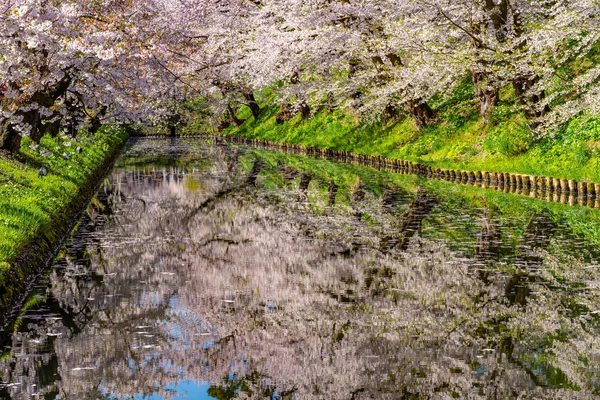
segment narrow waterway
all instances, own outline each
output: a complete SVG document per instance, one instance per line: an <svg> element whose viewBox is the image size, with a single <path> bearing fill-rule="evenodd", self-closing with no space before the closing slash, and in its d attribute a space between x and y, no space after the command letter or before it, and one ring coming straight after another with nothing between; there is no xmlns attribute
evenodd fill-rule
<svg viewBox="0 0 600 400"><path fill-rule="evenodd" d="M23 309L12 331L3 333L0 399L302 399L591 398L600 394L600 210L558 204L471 187L378 171L370 168L198 139L135 139L130 143L49 272L45 275Z"/></svg>

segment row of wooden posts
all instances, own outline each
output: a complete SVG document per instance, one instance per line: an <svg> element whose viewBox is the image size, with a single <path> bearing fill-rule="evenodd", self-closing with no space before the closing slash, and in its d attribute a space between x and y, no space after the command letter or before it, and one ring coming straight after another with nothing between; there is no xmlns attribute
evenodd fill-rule
<svg viewBox="0 0 600 400"><path fill-rule="evenodd" d="M282 150L286 152L331 160L343 161L359 165L369 166L392 172L414 174L430 178L449 181L498 190L508 193L520 194L536 198L573 205L578 204L596 208L600 208L600 184L589 182L580 182L573 180L513 173L480 171L471 171L436 168L409 161L355 153L350 151L325 149L297 144L281 143L266 140L224 135L201 135L216 140L271 149Z"/></svg>

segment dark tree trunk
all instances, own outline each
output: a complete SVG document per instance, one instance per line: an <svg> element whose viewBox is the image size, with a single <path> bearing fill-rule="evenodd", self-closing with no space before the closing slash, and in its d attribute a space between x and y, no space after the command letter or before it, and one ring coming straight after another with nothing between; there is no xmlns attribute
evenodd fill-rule
<svg viewBox="0 0 600 400"><path fill-rule="evenodd" d="M331 113L332 112L335 110L336 106L334 97L332 93L328 93L327 95L326 102L327 111Z"/></svg>
<svg viewBox="0 0 600 400"><path fill-rule="evenodd" d="M241 156L241 152L238 148L230 158L228 164L228 171L231 171L237 167L239 160L240 154Z"/></svg>
<svg viewBox="0 0 600 400"><path fill-rule="evenodd" d="M403 216L399 226L399 237L394 237L390 236L382 239L381 246L382 251L388 251L397 246L402 250L406 250L410 239L421 230L422 222L429 214L438 203L437 198L429 193L426 189L420 188L419 187L415 201L409 207Z"/></svg>
<svg viewBox="0 0 600 400"><path fill-rule="evenodd" d="M277 114L276 117L276 121L279 125L293 118L294 114L293 109L291 105L287 103L285 103L280 105L280 110Z"/></svg>
<svg viewBox="0 0 600 400"><path fill-rule="evenodd" d="M551 110L547 104L543 108L539 107L539 103L545 98L545 92L531 93L532 89L538 81L539 77L535 76L533 77L525 77L513 80L512 84L514 89L515 94L522 106L522 110L527 118L533 119L541 117Z"/></svg>
<svg viewBox="0 0 600 400"><path fill-rule="evenodd" d="M433 119L434 115L433 111L427 103L419 100L410 100L405 103L405 108L408 113L413 117L417 125L418 129L422 129L430 123Z"/></svg>
<svg viewBox="0 0 600 400"><path fill-rule="evenodd" d="M497 259L500 252L502 243L501 238L501 233L500 228L495 220L490 215L490 210L486 207L480 219L481 226L481 230L477 238L475 250L475 257L485 260L492 259Z"/></svg>
<svg viewBox="0 0 600 400"><path fill-rule="evenodd" d="M504 42L506 39L506 33L508 17L508 5L507 0L502 0L498 3L494 0L485 0L486 8L490 13L490 17L495 31L496 39L500 42Z"/></svg>
<svg viewBox="0 0 600 400"><path fill-rule="evenodd" d="M310 108L306 102L301 102L298 106L299 112L302 118L302 119L306 119L310 117Z"/></svg>
<svg viewBox="0 0 600 400"><path fill-rule="evenodd" d="M497 86L489 83L486 74L477 72L472 72L472 78L475 89L475 93L480 102L480 111L482 118L482 125L486 125L490 122L494 109L498 102L499 96L499 90Z"/></svg>
<svg viewBox="0 0 600 400"><path fill-rule="evenodd" d="M260 116L261 110L258 104L255 99L253 92L249 91L250 92L242 92L243 96L247 103L246 104L250 109L252 114L256 121L256 119Z"/></svg>
<svg viewBox="0 0 600 400"><path fill-rule="evenodd" d="M247 184L252 185L256 185L256 181L259 174L264 165L263 164L260 160L255 160L253 167L248 176L247 180Z"/></svg>
<svg viewBox="0 0 600 400"><path fill-rule="evenodd" d="M29 137L33 142L38 143L41 138L44 135L44 131L42 126L41 117L37 110L31 110L20 114L23 116L23 122L30 126L30 130Z"/></svg>
<svg viewBox="0 0 600 400"><path fill-rule="evenodd" d="M543 265L543 257L536 253L534 249L546 249L549 245L555 232L558 228L557 224L549 218L546 214L542 213L535 216L528 225L522 238L521 243L516 252L514 264L521 267L523 270L516 272L507 282L505 288L505 295L511 304L525 305L531 292L530 283L536 280L537 270Z"/></svg>
<svg viewBox="0 0 600 400"><path fill-rule="evenodd" d="M0 124L0 149L7 150L11 152L18 152L20 148L21 141L21 137L19 133L14 128L10 121L11 120L6 120Z"/></svg>
<svg viewBox="0 0 600 400"><path fill-rule="evenodd" d="M387 185L384 189L382 196L382 201L384 208L387 212L392 212L395 206L398 202L400 198L400 191L398 187L390 185Z"/></svg>
<svg viewBox="0 0 600 400"><path fill-rule="evenodd" d="M358 90L354 92L349 96L353 99L353 100L351 104L353 109L357 112L363 105L362 97L362 93Z"/></svg>
<svg viewBox="0 0 600 400"><path fill-rule="evenodd" d="M106 107L102 106L100 106L96 114L92 117L91 124L89 131L93 134L97 132L99 128L103 125L102 120L102 118L106 115L107 109Z"/></svg>
<svg viewBox="0 0 600 400"><path fill-rule="evenodd" d="M219 121L217 128L220 131L222 131L226 129L230 126L230 122L228 121Z"/></svg>
<svg viewBox="0 0 600 400"><path fill-rule="evenodd" d="M299 189L301 192L305 192L307 190L310 183L312 179L312 175L310 173L302 172L300 178Z"/></svg>
<svg viewBox="0 0 600 400"><path fill-rule="evenodd" d="M399 111L397 107L396 106L392 104L388 104L385 108L382 115L384 121L386 122L390 121L394 119L399 116Z"/></svg>
<svg viewBox="0 0 600 400"><path fill-rule="evenodd" d="M59 117L57 116L55 117L54 117L52 122L48 122L42 125L42 128L45 134L50 134L53 138L57 136L60 130L61 124L61 120L63 120Z"/></svg>
<svg viewBox="0 0 600 400"><path fill-rule="evenodd" d="M328 205L331 206L335 205L335 201L338 190L338 187L332 179L329 183L328 190Z"/></svg>
<svg viewBox="0 0 600 400"><path fill-rule="evenodd" d="M351 198L354 203L359 202L363 200L366 193L365 185L359 177L357 177L355 181L352 185L350 189L351 191Z"/></svg>
<svg viewBox="0 0 600 400"><path fill-rule="evenodd" d="M227 107L228 113L231 120L236 126L240 126L243 122L243 121L236 117L235 112L230 104L228 104Z"/></svg>

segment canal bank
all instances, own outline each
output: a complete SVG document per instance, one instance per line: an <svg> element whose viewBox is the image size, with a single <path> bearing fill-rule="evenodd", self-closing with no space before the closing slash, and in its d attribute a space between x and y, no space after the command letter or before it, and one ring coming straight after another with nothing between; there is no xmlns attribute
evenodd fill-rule
<svg viewBox="0 0 600 400"><path fill-rule="evenodd" d="M105 126L93 135L83 134L74 139L44 137L38 145L25 138L20 153L14 157L4 154L0 161L1 181L0 188L0 329L15 319L15 314L35 282L35 278L55 256L65 238L73 228L126 142L129 135L125 128Z"/></svg>
<svg viewBox="0 0 600 400"><path fill-rule="evenodd" d="M256 118L242 105L236 113L238 124L228 120L227 114L221 117L224 121L218 126L219 134L240 136L252 139L357 153L375 157L404 160L434 168L471 171L493 171L534 176L544 176L584 182L600 182L600 125L596 116L584 114L578 115L559 127L531 129L534 123L512 109L515 99L508 95L497 108L491 121L485 126L477 112L477 104L467 90L462 96L458 95L434 108L436 118L428 125L419 129L410 116L401 113L389 118L378 116L368 119L361 119L360 115L350 109L339 109L315 108L310 116L297 115L290 119L282 118L280 107L266 93L262 98L260 115ZM182 135L204 133L217 133L209 120L200 116L190 115L188 125L177 130Z"/></svg>

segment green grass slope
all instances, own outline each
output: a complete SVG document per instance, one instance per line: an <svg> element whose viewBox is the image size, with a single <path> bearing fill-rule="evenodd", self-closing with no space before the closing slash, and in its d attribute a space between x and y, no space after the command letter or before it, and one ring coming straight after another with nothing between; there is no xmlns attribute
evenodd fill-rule
<svg viewBox="0 0 600 400"><path fill-rule="evenodd" d="M70 218L66 210L73 208L72 202L81 188L87 184L94 171L109 157L121 148L128 136L123 128L105 126L93 136L84 134L73 140L66 140L46 136L41 139L39 146L35 145L26 137L23 141L20 152L16 157L7 153L0 153L0 275L6 272L27 246L42 234L52 231L53 226L64 224L66 219ZM48 175L39 177L38 173L42 166L48 171ZM81 152L77 152L77 147L81 147Z"/></svg>
<svg viewBox="0 0 600 400"><path fill-rule="evenodd" d="M263 104L264 112L256 121L244 106L239 110L238 117L246 121L239 127L232 125L220 133L320 147L409 160L437 167L471 170L481 170L549 176L586 181L600 182L600 120L583 114L572 120L557 132L536 138L523 115L515 111L518 107L511 87L504 88L490 124L482 126L472 84L465 80L450 99L432 104L436 114L436 122L419 131L412 119L405 115L388 122L379 121L367 123L359 121L352 113L339 110L331 112L323 110L310 119L302 120L298 117L281 124L277 123L275 117L279 108L267 102Z"/></svg>

